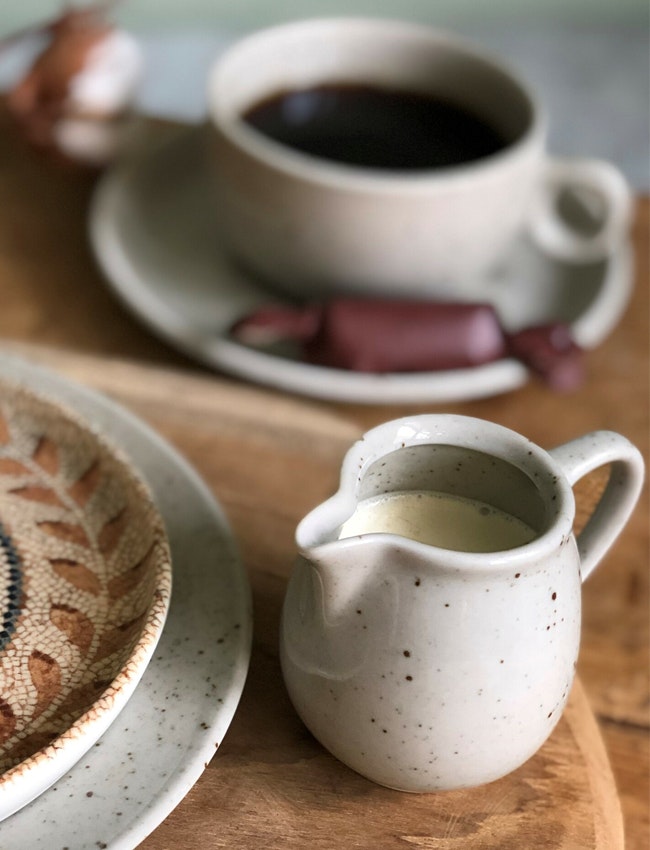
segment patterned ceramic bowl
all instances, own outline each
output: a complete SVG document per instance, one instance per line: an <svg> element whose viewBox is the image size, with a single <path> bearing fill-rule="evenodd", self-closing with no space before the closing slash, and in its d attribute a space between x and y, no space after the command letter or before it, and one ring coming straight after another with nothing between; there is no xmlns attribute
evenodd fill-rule
<svg viewBox="0 0 650 850"><path fill-rule="evenodd" d="M164 526L148 491L128 462L71 412L16 385L0 382L0 657L0 820L17 810L54 783L97 741L130 697L150 659L162 631L171 595L171 562Z"/></svg>

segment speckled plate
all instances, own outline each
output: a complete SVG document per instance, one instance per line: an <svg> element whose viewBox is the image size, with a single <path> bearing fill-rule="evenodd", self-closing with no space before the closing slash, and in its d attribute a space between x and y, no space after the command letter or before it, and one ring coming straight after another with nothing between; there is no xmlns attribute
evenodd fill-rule
<svg viewBox="0 0 650 850"><path fill-rule="evenodd" d="M128 462L70 411L15 384L0 379L0 692L0 820L34 799L62 775L96 742L127 702L151 658L163 628L171 596L171 559L163 523L147 489Z"/></svg>
<svg viewBox="0 0 650 850"><path fill-rule="evenodd" d="M521 362L508 358L473 368L426 372L370 374L313 365L279 353L245 346L230 338L229 329L236 320L262 305L284 302L231 262L220 242L217 198L212 195L203 128L174 129L170 137L138 152L106 173L97 187L90 213L90 235L96 258L115 293L142 322L174 346L215 369L268 386L319 398L360 403L442 403L484 397L516 389L527 382L530 373ZM563 264L554 261L522 237L481 284L481 299L493 303L505 328L511 331L560 319L570 324L575 340L586 349L599 345L616 326L628 302L633 283L630 245L625 244L603 263Z"/></svg>
<svg viewBox="0 0 650 850"><path fill-rule="evenodd" d="M110 434L111 443L123 451L150 487L166 528L174 566L174 591L162 637L140 682L124 709L90 750L44 794L0 824L0 846L17 850L38 850L96 848L132 850L172 811L199 778L230 726L244 686L250 655L252 627L250 588L223 511L199 476L160 436L133 415L105 397L15 357L0 353L0 379L9 378L74 408L95 430Z"/></svg>

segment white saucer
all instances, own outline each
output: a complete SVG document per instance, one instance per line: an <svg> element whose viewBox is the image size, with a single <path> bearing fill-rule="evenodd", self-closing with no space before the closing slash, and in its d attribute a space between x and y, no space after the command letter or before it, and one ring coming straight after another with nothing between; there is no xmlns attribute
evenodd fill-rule
<svg viewBox="0 0 650 850"><path fill-rule="evenodd" d="M126 706L91 750L44 794L2 823L0 830L2 847L47 850L56 847L132 850L171 812L198 779L226 733L241 696L250 657L252 626L250 590L224 515L199 477L174 450L144 423L108 399L18 359L0 353L0 377L9 378L72 407L124 451L149 484L166 525L174 568L174 593L162 636L151 662Z"/></svg>
<svg viewBox="0 0 650 850"><path fill-rule="evenodd" d="M325 399L369 403L447 402L488 396L517 388L528 379L527 369L513 359L471 369L440 372L371 375L320 367L243 346L228 338L228 330L234 321L258 306L280 300L230 262L219 242L218 207L212 195L206 155L205 128L182 128L172 133L169 139L152 148L146 148L108 172L98 186L90 211L91 241L99 263L110 284L128 308L159 335L184 352L221 371L276 388ZM570 322L577 342L587 349L598 345L616 325L628 301L632 284L631 252L628 245L606 262L577 266L561 265L544 256L523 238L485 283L485 299L495 304L504 326L510 330L554 320Z"/></svg>

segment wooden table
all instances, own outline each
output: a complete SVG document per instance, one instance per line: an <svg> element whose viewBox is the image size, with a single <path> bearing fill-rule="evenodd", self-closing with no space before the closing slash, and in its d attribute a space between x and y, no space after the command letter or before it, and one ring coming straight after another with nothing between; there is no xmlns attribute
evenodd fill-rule
<svg viewBox="0 0 650 850"><path fill-rule="evenodd" d="M252 583L255 605L255 636L250 675L238 713L217 757L185 801L141 846L153 850L169 847L409 847L616 847L615 839L594 827L592 843L571 839L571 806L558 797L558 831L530 844L519 834L468 841L463 813L450 810L445 828L434 834L422 826L423 801L375 788L320 751L293 714L282 687L276 651L279 610L292 556L294 524L307 510L335 489L341 455L360 430L406 413L447 410L490 419L519 431L547 448L590 430L609 428L625 434L647 454L649 430L648 263L650 202L638 199L633 235L637 262L634 298L617 330L588 359L589 377L585 386L572 396L556 396L535 382L501 397L452 405L374 406L312 402L244 385L202 369L158 341L124 311L101 279L89 250L85 231L87 203L94 183L91 175L64 169L35 155L20 144L0 111L0 339L3 347L42 361L72 377L105 390L149 421L196 465L226 509ZM584 590L583 640L578 672L609 755L623 814L628 850L648 848L649 750L649 660L648 489L629 526ZM567 723L573 723L584 695L578 685ZM597 760L599 737L595 728L579 732L594 742ZM616 807L602 816L616 834ZM254 445L249 434L251 420L261 423ZM407 825L409 805L416 820Z"/></svg>

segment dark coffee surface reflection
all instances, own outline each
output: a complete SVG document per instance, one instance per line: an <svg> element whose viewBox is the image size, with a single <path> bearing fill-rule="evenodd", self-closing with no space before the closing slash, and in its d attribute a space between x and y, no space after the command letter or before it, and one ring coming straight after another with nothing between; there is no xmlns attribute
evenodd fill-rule
<svg viewBox="0 0 650 850"><path fill-rule="evenodd" d="M458 104L423 94L356 84L336 84L301 90L280 92L253 106L242 116L244 121L271 139L308 155L360 167L391 170L425 170L449 167L474 161L494 154L508 144L508 140L483 120Z"/></svg>

